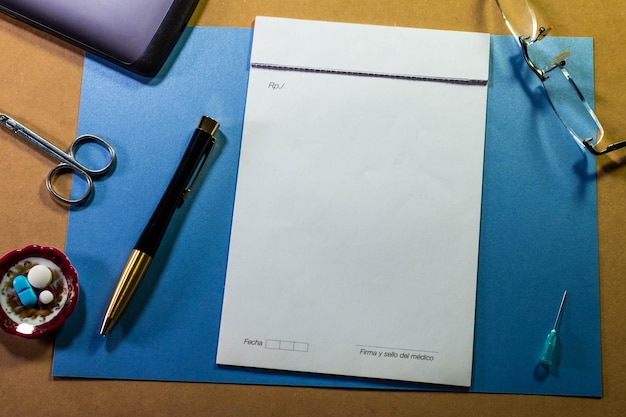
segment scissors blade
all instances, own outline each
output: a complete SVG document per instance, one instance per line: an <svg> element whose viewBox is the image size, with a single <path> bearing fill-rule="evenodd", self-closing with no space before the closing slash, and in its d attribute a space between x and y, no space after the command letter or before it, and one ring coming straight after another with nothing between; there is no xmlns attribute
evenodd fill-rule
<svg viewBox="0 0 626 417"><path fill-rule="evenodd" d="M53 144L37 134L32 130L17 121L6 114L0 113L0 123L10 131L33 145L48 155L60 162L70 165L75 168L80 169L80 167L76 167L76 164L71 156L64 152Z"/></svg>
<svg viewBox="0 0 626 417"><path fill-rule="evenodd" d="M8 115L0 113L0 123L13 133L17 133L17 131L21 129L18 127L19 123L18 123L13 119L8 116Z"/></svg>
<svg viewBox="0 0 626 417"><path fill-rule="evenodd" d="M0 124L1 124L10 131L26 140L45 151L51 146L47 146L47 141L39 136L34 132L28 128L6 114L0 113ZM48 155L49 154L53 156L56 154L47 151Z"/></svg>

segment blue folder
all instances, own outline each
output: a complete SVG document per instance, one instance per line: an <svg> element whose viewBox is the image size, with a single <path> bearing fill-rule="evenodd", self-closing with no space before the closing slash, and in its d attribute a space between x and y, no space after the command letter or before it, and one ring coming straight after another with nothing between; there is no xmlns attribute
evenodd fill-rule
<svg viewBox="0 0 626 417"><path fill-rule="evenodd" d="M386 389L468 391L453 387L216 366L215 359L245 103L252 29L194 27L187 30L167 63L156 79L139 78L89 54L85 60L80 107L78 133L93 133L108 139L119 156L113 174L97 182L91 204L70 211L65 250L79 272L81 292L78 307L56 338L52 374L57 377L74 377ZM494 36L492 40L487 122L473 370L472 392L602 396L595 160L580 150L554 115L536 77L525 67L513 38ZM167 184L202 114L221 122L216 149L185 204L175 216L150 269L118 325L106 339L98 334L103 315L123 265ZM544 47L571 50L570 70L588 97L593 97L593 44L591 38L545 38ZM538 357L555 318L564 289L569 293L563 312L554 364L549 369L538 364Z"/></svg>

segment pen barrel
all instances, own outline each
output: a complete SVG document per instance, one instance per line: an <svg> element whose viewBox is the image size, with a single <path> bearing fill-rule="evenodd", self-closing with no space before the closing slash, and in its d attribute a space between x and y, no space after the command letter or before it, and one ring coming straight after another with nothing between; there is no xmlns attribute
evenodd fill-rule
<svg viewBox="0 0 626 417"><path fill-rule="evenodd" d="M107 310L100 333L104 335L108 334L124 310L144 276L158 248L176 208L182 204L193 183L207 160L215 142L214 134L219 126L217 122L203 115L198 127L195 131L171 180L147 225L144 230L130 256L119 279Z"/></svg>
<svg viewBox="0 0 626 417"><path fill-rule="evenodd" d="M118 280L112 297L105 314L105 319L101 329L101 334L104 335L108 334L112 327L120 317L149 267L152 260L152 257L140 251L135 249L131 253Z"/></svg>
<svg viewBox="0 0 626 417"><path fill-rule="evenodd" d="M203 162L207 159L215 142L213 135L219 125L210 118L203 116L198 127L195 131L172 178L161 199L137 242L135 248L153 257L159 246L175 211L184 201L185 195L194 174L198 174Z"/></svg>

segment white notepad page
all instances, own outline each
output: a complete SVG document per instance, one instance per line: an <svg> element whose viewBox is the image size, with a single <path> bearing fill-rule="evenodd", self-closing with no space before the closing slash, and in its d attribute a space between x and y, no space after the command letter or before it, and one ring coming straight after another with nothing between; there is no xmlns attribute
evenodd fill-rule
<svg viewBox="0 0 626 417"><path fill-rule="evenodd" d="M258 17L255 26L245 118L217 358L218 364L465 386L471 385L471 378L489 53L489 36L484 34Z"/></svg>

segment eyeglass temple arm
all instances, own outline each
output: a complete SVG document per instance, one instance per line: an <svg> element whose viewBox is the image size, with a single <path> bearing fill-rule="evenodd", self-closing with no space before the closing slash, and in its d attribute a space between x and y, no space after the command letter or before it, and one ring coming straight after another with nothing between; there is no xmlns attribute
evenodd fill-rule
<svg viewBox="0 0 626 417"><path fill-rule="evenodd" d="M597 156L606 154L613 151L626 147L626 141L624 141L608 145L604 150L598 151L595 147L591 142L593 138L590 138L583 141L584 146L593 154Z"/></svg>

